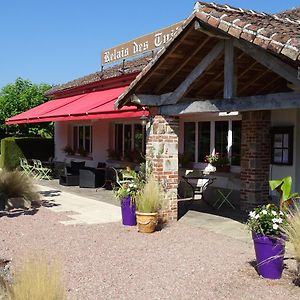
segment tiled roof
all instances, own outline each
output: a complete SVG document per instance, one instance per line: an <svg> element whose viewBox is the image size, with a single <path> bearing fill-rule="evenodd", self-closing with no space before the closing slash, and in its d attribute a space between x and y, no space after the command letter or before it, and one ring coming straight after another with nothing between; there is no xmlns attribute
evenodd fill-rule
<svg viewBox="0 0 300 300"><path fill-rule="evenodd" d="M292 10L276 15L271 15L266 13L262 13L251 10L246 10L225 5L220 5L212 3L197 2L195 6L195 10L198 18L214 27L219 29L239 39L243 39L276 53L277 54L281 54L293 60L300 60L300 30L299 9ZM290 16L290 18L286 18L286 16Z"/></svg>
<svg viewBox="0 0 300 300"><path fill-rule="evenodd" d="M291 20L300 22L300 7L296 8L295 8L278 13L275 15L281 18L287 18Z"/></svg>
<svg viewBox="0 0 300 300"><path fill-rule="evenodd" d="M300 62L300 25L299 14L300 8L290 10L274 15L234 7L227 5L221 5L213 3L199 2L195 4L193 13L187 18L177 30L172 40L168 43L158 52L154 58L138 75L116 102L114 106L119 107L125 103L128 95L130 95L136 86L159 61L171 44L176 42L183 30L194 20L198 19L236 38L245 40L249 42L257 45L272 52L283 56L294 61Z"/></svg>
<svg viewBox="0 0 300 300"><path fill-rule="evenodd" d="M139 58L132 60L125 61L124 64L118 64L102 70L82 77L68 82L67 83L55 86L47 91L47 92L44 94L48 96L53 95L57 92L61 92L65 90L69 90L76 87L82 86L100 81L107 79L129 74L139 72L145 67L152 58L152 56L147 56L139 57Z"/></svg>

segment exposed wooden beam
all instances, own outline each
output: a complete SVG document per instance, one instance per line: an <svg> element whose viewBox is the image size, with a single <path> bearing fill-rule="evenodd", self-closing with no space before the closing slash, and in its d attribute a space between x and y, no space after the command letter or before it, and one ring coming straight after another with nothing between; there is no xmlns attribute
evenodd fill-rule
<svg viewBox="0 0 300 300"><path fill-rule="evenodd" d="M209 29L204 26L198 22L196 21L194 25L195 29L196 30L201 32L211 37L217 38L220 39L230 39L230 37L224 34L213 31L211 28Z"/></svg>
<svg viewBox="0 0 300 300"><path fill-rule="evenodd" d="M170 75L165 77L161 82L155 89L155 93L158 93L161 89L163 87L169 82L185 67L203 47L210 39L210 37L207 37L207 38L203 40L195 50L190 54L188 58L185 58L185 61L178 66Z"/></svg>
<svg viewBox="0 0 300 300"><path fill-rule="evenodd" d="M186 78L175 90L162 104L169 103L177 103L185 94L191 86L194 81L200 76L202 75L207 68L220 54L223 51L224 47L224 42L220 40L212 49L201 61Z"/></svg>
<svg viewBox="0 0 300 300"><path fill-rule="evenodd" d="M274 72L297 86L300 86L300 79L297 78L298 73L297 69L293 68L282 61L278 58L269 53L265 50L262 49L257 46L255 46L248 42L240 40L234 40L234 46L238 48L246 53L263 65Z"/></svg>
<svg viewBox="0 0 300 300"><path fill-rule="evenodd" d="M259 75L254 78L252 79L254 80L250 80L247 84L242 87L241 88L238 92L239 92L239 94L243 92L245 90L250 86L262 78L269 72L271 71L268 69L267 69Z"/></svg>
<svg viewBox="0 0 300 300"><path fill-rule="evenodd" d="M245 69L243 71L240 75L239 73L238 76L239 78L243 76L245 74L258 63L255 61L251 64Z"/></svg>
<svg viewBox="0 0 300 300"><path fill-rule="evenodd" d="M234 95L234 51L233 42L231 38L230 40L226 40L224 46L224 82L223 95L224 99L229 99L233 97Z"/></svg>
<svg viewBox="0 0 300 300"><path fill-rule="evenodd" d="M165 93L167 94L158 95L140 94L134 94L130 97L130 101L129 102L134 104L146 106L160 106L162 101L166 99L172 93Z"/></svg>
<svg viewBox="0 0 300 300"><path fill-rule="evenodd" d="M296 92L300 92L300 87L298 87L292 84L288 83L287 86L289 88L295 91Z"/></svg>
<svg viewBox="0 0 300 300"><path fill-rule="evenodd" d="M159 66L167 59L169 58L169 55L173 53L178 47L182 45L182 43L187 36L194 30L195 30L193 25L185 31L178 34L180 35L180 34L182 35L180 40L177 40L174 44L172 39L172 47L171 45L169 54L164 56L165 57L160 58L159 62L156 66L152 68L152 73L154 73ZM141 81L144 83L148 81L149 80L151 76L147 76L142 79ZM182 29L185 30L186 28ZM175 40L177 37L176 35Z"/></svg>
<svg viewBox="0 0 300 300"><path fill-rule="evenodd" d="M219 112L242 111L270 110L281 109L296 108L300 108L300 93L290 92L292 93L281 93L264 95L244 97L238 97L230 99L202 100L195 100L190 102L184 103L177 103L177 104L161 106L159 109L159 113L163 115L175 116L178 115L208 112Z"/></svg>
<svg viewBox="0 0 300 300"><path fill-rule="evenodd" d="M278 78L275 78L264 85L258 90L256 90L257 95L258 94L266 90L268 90L268 88L273 86L277 81L282 80L282 78L280 77L276 77Z"/></svg>

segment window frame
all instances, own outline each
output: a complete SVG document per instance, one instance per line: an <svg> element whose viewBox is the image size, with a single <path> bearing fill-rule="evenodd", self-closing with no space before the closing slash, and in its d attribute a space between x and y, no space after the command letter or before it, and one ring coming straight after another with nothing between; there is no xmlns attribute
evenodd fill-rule
<svg viewBox="0 0 300 300"><path fill-rule="evenodd" d="M73 137L72 143L74 151L78 152L78 150L81 146L84 150L85 151L87 151L87 154L92 154L93 149L92 148L93 144L92 139L93 141L93 133L92 135L93 126L89 124L81 124L77 125L73 125L72 128L72 139ZM86 150L86 127L89 127L89 151ZM83 141L83 145L82 146L78 145L80 144L80 128L82 128L83 137L82 139ZM75 131L77 136L75 139ZM77 143L77 145L74 144Z"/></svg>
<svg viewBox="0 0 300 300"><path fill-rule="evenodd" d="M241 119L233 118L231 119L216 119L212 120L204 119L203 120L187 119L183 120L183 128L182 133L183 137L182 146L182 150L184 151L185 138L184 129L185 123L194 123L195 125L196 132L195 133L195 152L193 164L194 163L195 165L208 164L204 161L199 161L198 149L199 139L198 141L199 136L198 133L199 123L203 123L210 122L210 153L208 154L215 154L216 152L215 146L216 146L215 142L216 134L216 123L219 122L224 122L222 121L228 122L227 147L226 146L227 152L227 154L230 166L231 166L231 170L234 170L234 172L239 172L240 168L240 165L235 164L231 164L232 153L233 139L233 122L236 121L241 121Z"/></svg>
<svg viewBox="0 0 300 300"><path fill-rule="evenodd" d="M294 137L294 127L292 126L277 126L271 128L271 164L274 165L290 166L293 165L293 157ZM282 147L274 147L275 135L278 134L283 134L281 135L287 134L288 136L288 147L284 147L282 144ZM282 151L286 149L288 150L288 161L286 162L282 162L274 161L275 156L274 153L276 149L281 149Z"/></svg>
<svg viewBox="0 0 300 300"><path fill-rule="evenodd" d="M140 123L136 122L135 123L121 122L117 122L113 124L114 132L113 147L115 152L117 152L121 154L121 158L125 156L125 126L131 125L131 136L130 151L134 151L135 149L135 127L136 125L140 125L142 128L142 136L143 134L142 142L142 146L141 144L142 150L142 154L145 154L146 146L145 142L146 140L146 130L144 125L143 127ZM122 143L121 150L120 153L118 148L117 150L116 133L116 126L118 125L122 125Z"/></svg>

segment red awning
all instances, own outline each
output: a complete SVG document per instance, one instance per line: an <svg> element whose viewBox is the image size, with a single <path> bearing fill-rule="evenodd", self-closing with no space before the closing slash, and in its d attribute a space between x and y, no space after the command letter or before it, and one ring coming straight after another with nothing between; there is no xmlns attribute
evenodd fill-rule
<svg viewBox="0 0 300 300"><path fill-rule="evenodd" d="M49 101L6 120L6 124L12 124L33 123L57 121L80 120L96 119L129 118L134 118L142 116L145 112L143 110L139 110L135 107L124 107L120 110L114 110L114 102L118 97L127 87L126 85L125 87L121 87L105 90L59 99Z"/></svg>

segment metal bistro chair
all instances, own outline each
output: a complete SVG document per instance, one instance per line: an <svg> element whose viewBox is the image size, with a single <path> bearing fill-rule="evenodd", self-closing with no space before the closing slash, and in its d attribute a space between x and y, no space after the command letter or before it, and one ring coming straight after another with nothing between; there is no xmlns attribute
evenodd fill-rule
<svg viewBox="0 0 300 300"><path fill-rule="evenodd" d="M34 166L29 164L26 158L21 158L20 156L19 160L20 162L20 166L24 173L29 176L34 176L32 177L37 178L37 175L34 171Z"/></svg>
<svg viewBox="0 0 300 300"><path fill-rule="evenodd" d="M34 166L34 171L36 171L39 179L45 179L49 180L51 179L50 176L51 169L43 166L41 161L36 159L32 159Z"/></svg>
<svg viewBox="0 0 300 300"><path fill-rule="evenodd" d="M204 196L204 192L208 187L210 185L214 182L215 178L213 177L209 177L203 174L195 175L192 174L193 172L190 173L184 176L182 176L183 180L191 187L192 191L192 202L195 200L202 200L208 204L211 205L205 200Z"/></svg>
<svg viewBox="0 0 300 300"><path fill-rule="evenodd" d="M227 179L227 183L225 187L217 189L217 192L219 196L218 198L213 205L213 206L219 210L225 203L233 209L235 209L235 207L231 202L231 201L230 197L233 191L232 184L232 178L230 177L228 178Z"/></svg>
<svg viewBox="0 0 300 300"><path fill-rule="evenodd" d="M113 167L108 167L106 168L105 177L105 182L102 188L114 188L117 184L117 186L121 186L125 183L128 183L132 181L132 179L128 177L123 177L120 172L120 171Z"/></svg>

